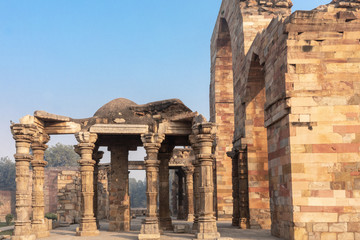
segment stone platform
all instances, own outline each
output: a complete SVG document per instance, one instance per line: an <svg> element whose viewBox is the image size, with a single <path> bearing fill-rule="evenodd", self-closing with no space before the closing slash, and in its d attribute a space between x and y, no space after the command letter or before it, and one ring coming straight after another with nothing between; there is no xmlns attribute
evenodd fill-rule
<svg viewBox="0 0 360 240"><path fill-rule="evenodd" d="M247 230L237 229L231 226L231 222L217 222L218 230L223 238L231 238L235 240L280 240L282 239L271 236L269 230ZM108 232L108 225L109 225L107 221L101 221L100 235L93 237L86 237L86 240L91 240L95 239L108 240L112 239L117 240L125 239L127 240L132 239L137 240L141 225L141 218L131 220L131 231L127 233L112 232ZM78 225L72 225L68 227L62 227L51 231L50 237L41 239L48 240L62 239L65 240L80 240L81 238L75 236L75 230ZM195 235L186 233L181 233L165 232L161 237L161 239L174 240L189 239L193 239ZM189 222L173 220L174 224L189 224Z"/></svg>

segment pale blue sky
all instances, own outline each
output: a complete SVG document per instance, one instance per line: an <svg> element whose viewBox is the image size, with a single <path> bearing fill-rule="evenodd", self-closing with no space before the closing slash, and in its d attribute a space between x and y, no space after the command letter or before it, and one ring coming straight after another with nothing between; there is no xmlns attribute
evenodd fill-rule
<svg viewBox="0 0 360 240"><path fill-rule="evenodd" d="M9 126L11 121L18 122L19 118L38 110L79 118L91 117L99 107L113 99L123 97L130 99L139 104L170 98L179 98L190 108L208 117L208 102L210 75L210 40L221 2L220 0L93 0L64 0L60 1L50 0L18 0L14 1L0 0L0 84L1 88L0 103L0 156L13 156L15 149ZM331 0L293 0L294 5L293 10L308 10ZM66 144L76 144L73 136L51 138L50 145L60 141Z"/></svg>

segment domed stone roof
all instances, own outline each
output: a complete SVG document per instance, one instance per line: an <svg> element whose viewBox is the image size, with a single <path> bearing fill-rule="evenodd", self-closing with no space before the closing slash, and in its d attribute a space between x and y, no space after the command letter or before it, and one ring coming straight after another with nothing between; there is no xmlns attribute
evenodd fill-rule
<svg viewBox="0 0 360 240"><path fill-rule="evenodd" d="M105 122L111 124L148 124L152 123L158 119L164 119L171 118L180 114L191 113L193 112L183 104L180 100L176 99L171 99L148 103L147 104L139 105L132 101L124 98L118 98L111 101L104 105L98 110L97 110L92 119L91 122L93 124L98 121L96 119L107 119ZM99 121L104 122L103 120Z"/></svg>
<svg viewBox="0 0 360 240"><path fill-rule="evenodd" d="M94 117L96 116L99 117L109 117L113 116L117 117L122 115L123 114L122 111L126 111L130 106L134 106L138 105L134 102L128 99L124 98L118 98L109 102L104 105L99 109L95 112Z"/></svg>

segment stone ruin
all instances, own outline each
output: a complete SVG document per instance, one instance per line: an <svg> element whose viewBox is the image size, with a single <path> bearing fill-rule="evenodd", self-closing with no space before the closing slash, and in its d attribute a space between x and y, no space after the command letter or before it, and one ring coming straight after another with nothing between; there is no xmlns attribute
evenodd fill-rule
<svg viewBox="0 0 360 240"><path fill-rule="evenodd" d="M95 215L97 206L94 202L94 177L98 172L98 163L102 155L98 148L106 145L111 152L111 168L109 186L109 218L111 231L128 231L130 222L128 187L128 151L144 145L147 155L144 161L147 185L147 213L138 239L159 239L161 230L171 229L169 194L169 163L174 146L189 146L194 151L193 172L193 187L187 190L188 195L193 190L193 209L193 228L196 239L217 239L216 219L231 219L235 227L271 229L272 235L291 240L343 239L360 240L360 153L360 0L336 0L310 11L297 11L291 14L291 0L223 0L215 26L211 43L210 122L190 110L178 100L168 100L140 105L125 99L116 99L98 110L93 117L85 119L73 119L40 111L35 112L34 116L26 116L11 126L16 143L17 183L16 213L17 217L13 239L34 239L46 234L47 230L43 227L43 170L46 163L42 157L50 134L74 134L79 142L77 150L81 156L80 165L80 197L83 203L80 216L80 226L76 233L80 236L98 235ZM30 197L27 189L30 162L33 168L33 206L26 201ZM177 180L179 189L183 189L184 180ZM28 211L32 206L33 210L31 222ZM177 193L178 200L186 195ZM28 153L31 146L34 156ZM157 199L159 193L160 198L159 210Z"/></svg>
<svg viewBox="0 0 360 240"><path fill-rule="evenodd" d="M214 124L206 121L202 116L186 107L180 100L173 99L149 103L144 105L138 105L127 99L120 98L107 103L96 112L93 117L84 119L74 119L41 111L36 111L33 116L28 115L20 119L20 123L12 124L11 128L16 144L16 180L17 184L16 195L16 219L13 239L32 239L49 235L44 216L44 168L46 164L43 157L47 142L52 134L74 134L79 143L74 150L82 157L79 161L80 167L80 187L74 183L76 176L69 172L64 172L59 176L65 189L60 190L59 199L64 202L63 209L59 209L59 214L64 213L65 218L80 209L79 219L80 225L76 232L77 236L93 236L99 234L97 221L98 195L98 182L99 164L104 152L98 151L99 147L106 146L111 153L111 165L109 177L109 231L130 231L130 206L128 176L129 165L128 158L128 150L136 150L138 146L144 146L147 155L143 162L146 172L146 183L147 209L138 239L160 239L160 231L172 229L169 204L169 163L175 146L191 146L195 154L195 158L192 163L193 174L188 175L193 179L194 188L188 187L188 191L195 189L195 196L200 196L195 201L190 200L190 207L194 201L194 220L193 228L198 238L215 238L219 237L213 212L214 186L213 169L214 159L212 153L215 129ZM32 193L28 191L29 179L29 167L30 163L33 170L33 189ZM81 206L73 204L74 200L80 198ZM28 211L32 208L32 220ZM32 205L28 200L32 196ZM173 159L175 164L180 165L177 161ZM29 155L31 147L33 155Z"/></svg>
<svg viewBox="0 0 360 240"><path fill-rule="evenodd" d="M210 121L218 125L215 149L218 214L228 216L227 209L233 207L232 218L233 225L243 228L256 228L271 229L272 235L286 239L360 239L360 157L359 150L360 106L360 0L336 0L310 11L297 11L291 14L291 0L223 0L211 41Z"/></svg>

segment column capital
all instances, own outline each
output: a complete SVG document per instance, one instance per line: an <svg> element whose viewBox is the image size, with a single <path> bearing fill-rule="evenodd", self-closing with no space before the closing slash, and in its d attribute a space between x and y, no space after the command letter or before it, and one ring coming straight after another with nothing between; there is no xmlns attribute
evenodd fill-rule
<svg viewBox="0 0 360 240"><path fill-rule="evenodd" d="M192 175L194 172L194 168L195 170L194 166L190 165L188 166L186 166L182 168L186 175Z"/></svg>
<svg viewBox="0 0 360 240"><path fill-rule="evenodd" d="M14 139L15 140L18 142L27 142L31 143L33 140L37 129L35 124L12 124L10 128Z"/></svg>
<svg viewBox="0 0 360 240"><path fill-rule="evenodd" d="M79 145L82 144L95 144L96 140L97 142L97 137L98 137L96 133L86 132L78 132L76 133L75 134L76 139L79 143Z"/></svg>
<svg viewBox="0 0 360 240"><path fill-rule="evenodd" d="M161 144L165 138L165 134L151 133L147 133L149 134L143 134L141 135L141 139L146 150L148 149L157 148L157 150L160 148Z"/></svg>
<svg viewBox="0 0 360 240"><path fill-rule="evenodd" d="M94 161L95 159L96 163L97 163L101 162L99 161L103 158L104 152L102 151L94 151L92 157Z"/></svg>

